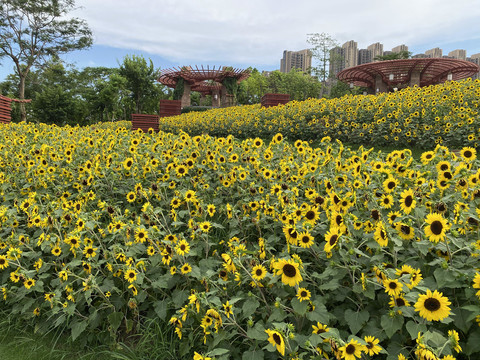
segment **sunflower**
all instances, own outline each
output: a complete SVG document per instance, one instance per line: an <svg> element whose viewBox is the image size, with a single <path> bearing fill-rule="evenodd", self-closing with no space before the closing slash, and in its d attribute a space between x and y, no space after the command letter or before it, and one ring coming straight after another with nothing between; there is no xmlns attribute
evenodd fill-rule
<svg viewBox="0 0 480 360"><path fill-rule="evenodd" d="M62 251L60 247L59 246L55 246L51 251L51 253L55 256L60 256L60 255Z"/></svg>
<svg viewBox="0 0 480 360"><path fill-rule="evenodd" d="M434 160L435 154L433 151L428 151L423 153L422 153L421 157L421 161L423 165L427 165L433 158Z"/></svg>
<svg viewBox="0 0 480 360"><path fill-rule="evenodd" d="M332 227L334 228L330 228L330 229L325 236L325 239L326 243L324 246L324 251L328 253L329 252L336 246L341 235L341 230L337 227Z"/></svg>
<svg viewBox="0 0 480 360"><path fill-rule="evenodd" d="M311 294L311 293L308 289L304 288L299 288L296 295L299 301L301 302L305 300L307 301L310 300Z"/></svg>
<svg viewBox="0 0 480 360"><path fill-rule="evenodd" d="M447 297L444 297L442 293L436 290L432 293L430 289L428 289L426 294L419 295L418 299L414 306L415 307L415 311L419 312L419 315L429 321L437 321L442 320L449 316L450 312L450 308L447 306L451 304Z"/></svg>
<svg viewBox="0 0 480 360"><path fill-rule="evenodd" d="M400 203L401 210L403 210L405 214L410 214L411 210L415 208L416 202L414 195L414 193L412 189L407 189L409 190L404 190L401 194L401 199L402 199Z"/></svg>
<svg viewBox="0 0 480 360"><path fill-rule="evenodd" d="M24 283L25 288L29 289L35 285L35 281L36 280L29 278L25 280Z"/></svg>
<svg viewBox="0 0 480 360"><path fill-rule="evenodd" d="M393 296L399 296L402 291L403 284L401 283L396 279L387 279L383 281L383 282L385 289L385 291L388 295Z"/></svg>
<svg viewBox="0 0 480 360"><path fill-rule="evenodd" d="M402 296L404 295L399 295L397 296L393 296L392 295L391 300L389 303L390 307L393 307L410 306L409 302Z"/></svg>
<svg viewBox="0 0 480 360"><path fill-rule="evenodd" d="M185 275L186 274L190 273L192 271L192 267L187 263L185 263L181 268L181 273Z"/></svg>
<svg viewBox="0 0 480 360"><path fill-rule="evenodd" d="M464 161L469 162L470 162L476 159L476 149L475 149L471 147L463 147L461 151L460 150L460 155L463 159Z"/></svg>
<svg viewBox="0 0 480 360"><path fill-rule="evenodd" d="M133 269L129 269L125 272L124 277L130 284L136 280L137 276L137 272Z"/></svg>
<svg viewBox="0 0 480 360"><path fill-rule="evenodd" d="M200 354L195 351L194 354L193 360L211 360L211 358L209 357L204 356Z"/></svg>
<svg viewBox="0 0 480 360"><path fill-rule="evenodd" d="M284 356L285 350L285 345L283 337L281 333L275 330L266 329L265 331L268 335L268 341L272 344L281 355Z"/></svg>
<svg viewBox="0 0 480 360"><path fill-rule="evenodd" d="M233 309L231 304L230 304L228 300L225 304L222 304L224 311L224 312L228 319L231 316L229 315L233 315Z"/></svg>
<svg viewBox="0 0 480 360"><path fill-rule="evenodd" d="M86 246L83 252L85 254L86 258L92 258L96 256L96 252L97 248L93 248L92 246Z"/></svg>
<svg viewBox="0 0 480 360"><path fill-rule="evenodd" d="M407 284L407 287L410 289L418 285L423 278L422 274L420 269L415 269L410 275L410 283Z"/></svg>
<svg viewBox="0 0 480 360"><path fill-rule="evenodd" d="M343 346L339 348L339 350L342 356L342 359L347 360L355 360L356 358L360 358L362 355L362 351L366 350L365 349L365 346L360 344L357 340L352 339L348 343Z"/></svg>
<svg viewBox="0 0 480 360"><path fill-rule="evenodd" d="M385 192L389 193L393 192L396 186L397 186L399 182L396 178L389 176L383 183L383 188Z"/></svg>
<svg viewBox="0 0 480 360"><path fill-rule="evenodd" d="M382 206L382 208L389 209L392 207L394 200L392 195L388 194L382 194L382 196L380 200L380 206Z"/></svg>
<svg viewBox="0 0 480 360"><path fill-rule="evenodd" d="M146 230L144 229L138 229L135 231L134 238L136 243L144 243L148 238L148 234Z"/></svg>
<svg viewBox="0 0 480 360"><path fill-rule="evenodd" d="M307 232L303 232L299 234L298 235L298 245L302 247L303 248L310 248L314 243L314 237Z"/></svg>
<svg viewBox="0 0 480 360"><path fill-rule="evenodd" d="M413 239L415 235L414 233L414 229L406 224L400 222L395 224L395 228L397 231L400 237L405 240L409 240Z"/></svg>
<svg viewBox="0 0 480 360"><path fill-rule="evenodd" d="M185 240L181 240L177 245L175 248L175 250L177 254L182 256L188 254L190 250L190 248L189 243Z"/></svg>
<svg viewBox="0 0 480 360"><path fill-rule="evenodd" d="M202 232L207 233L208 233L211 227L211 223L207 221L203 222L202 221L199 225L199 229L200 228Z"/></svg>
<svg viewBox="0 0 480 360"><path fill-rule="evenodd" d="M9 264L6 256L4 255L0 255L0 269L5 269Z"/></svg>
<svg viewBox="0 0 480 360"><path fill-rule="evenodd" d="M309 206L306 210L304 216L304 221L309 224L314 225L315 225L316 221L318 221L319 217L320 217L318 208L313 206Z"/></svg>
<svg viewBox="0 0 480 360"><path fill-rule="evenodd" d="M127 201L130 203L134 202L136 200L136 196L135 192L131 191L132 192L129 192L126 196Z"/></svg>
<svg viewBox="0 0 480 360"><path fill-rule="evenodd" d="M291 260L280 259L273 264L273 267L276 271L276 275L282 275L282 283L291 287L295 286L303 280L299 270L299 264L294 261L290 259Z"/></svg>
<svg viewBox="0 0 480 360"><path fill-rule="evenodd" d="M386 247L388 244L388 236L385 230L385 228L382 222L378 222L374 233L374 240L382 247Z"/></svg>
<svg viewBox="0 0 480 360"><path fill-rule="evenodd" d="M316 325L312 325L313 331L312 329L312 334L319 334L327 332L330 330L327 326L326 324L322 324L319 322L318 321Z"/></svg>
<svg viewBox="0 0 480 360"><path fill-rule="evenodd" d="M446 235L446 231L449 227L446 219L443 218L441 214L433 213L432 214L428 214L425 221L428 225L424 229L425 234L431 242L437 243L441 240L443 241Z"/></svg>
<svg viewBox="0 0 480 360"><path fill-rule="evenodd" d="M452 349L456 351L458 353L462 351L462 349L460 345L459 344L459 335L457 331L453 330L449 330L448 333L449 341L450 339Z"/></svg>
<svg viewBox="0 0 480 360"><path fill-rule="evenodd" d="M251 273L254 280L260 281L266 277L267 272L266 268L262 265L257 265L255 266L254 266Z"/></svg>
<svg viewBox="0 0 480 360"><path fill-rule="evenodd" d="M377 345L379 342L379 340L372 336L365 336L364 339L367 345L366 344L364 351L371 356L376 355L383 349L378 345Z"/></svg>

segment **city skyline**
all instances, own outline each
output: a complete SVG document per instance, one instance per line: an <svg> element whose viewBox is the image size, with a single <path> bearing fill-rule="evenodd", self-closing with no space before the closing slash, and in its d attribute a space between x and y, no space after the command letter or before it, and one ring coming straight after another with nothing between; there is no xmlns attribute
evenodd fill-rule
<svg viewBox="0 0 480 360"><path fill-rule="evenodd" d="M285 49L297 50L308 48L307 34L326 32L341 44L355 37L362 44L371 44L380 40L388 49L405 42L415 54L420 49L440 47L447 53L456 49L467 49L468 53L480 53L480 5L480 0L459 0L455 2L441 0L420 2L411 0L382 2L355 2L350 0L322 3L300 0L295 5L295 9L309 9L300 16L293 16L291 2L276 0L231 2L186 0L182 2L137 0L133 8L129 0L76 0L77 9L71 15L84 19L93 31L95 43L91 49L69 53L61 58L79 68L90 66L116 67L126 55L140 55L153 60L155 67L163 69L187 65L222 65L240 68L254 67L260 70L274 70L279 68L279 58ZM13 71L13 63L2 58L0 69L0 81ZM368 25L368 19L374 20L375 26ZM392 21L392 15L396 19L402 21Z"/></svg>
<svg viewBox="0 0 480 360"><path fill-rule="evenodd" d="M383 51L383 45L378 42L370 45L365 48L359 49L357 41L349 40L342 45L334 48L330 51L330 56L332 60L329 65L330 76L335 76L342 70L355 66L368 63L375 61L375 57L379 55L382 50L384 55L405 51L409 52L409 47L404 44L395 46L389 51ZM443 55L443 49L437 47L426 50L422 53L412 54L412 58L449 58L463 60L472 62L480 66L480 52L472 54L468 57L466 49L455 49L448 52L448 55ZM471 78L476 79L480 78L480 71ZM372 55L374 53L378 55Z"/></svg>

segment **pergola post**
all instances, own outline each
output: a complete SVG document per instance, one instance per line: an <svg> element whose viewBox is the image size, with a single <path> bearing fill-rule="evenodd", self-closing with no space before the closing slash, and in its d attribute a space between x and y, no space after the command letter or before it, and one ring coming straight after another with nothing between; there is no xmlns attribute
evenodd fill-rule
<svg viewBox="0 0 480 360"><path fill-rule="evenodd" d="M212 107L216 108L220 107L220 91L219 89L215 89L213 90L212 91Z"/></svg>
<svg viewBox="0 0 480 360"><path fill-rule="evenodd" d="M185 107L190 106L191 104L190 93L191 95L191 85L189 84L185 81L184 84L184 89L183 94L181 100L181 104L182 108Z"/></svg>
<svg viewBox="0 0 480 360"><path fill-rule="evenodd" d="M375 92L379 92L377 93L383 92L387 92L388 90L388 86L383 80L382 76L379 74L377 74L375 80Z"/></svg>
<svg viewBox="0 0 480 360"><path fill-rule="evenodd" d="M421 72L417 70L418 71L413 71L411 74L410 80L409 82L409 86L416 86L414 85L420 86Z"/></svg>
<svg viewBox="0 0 480 360"><path fill-rule="evenodd" d="M221 107L225 107L228 106L227 101L227 90L225 86L225 85L222 84L220 90L220 105Z"/></svg>

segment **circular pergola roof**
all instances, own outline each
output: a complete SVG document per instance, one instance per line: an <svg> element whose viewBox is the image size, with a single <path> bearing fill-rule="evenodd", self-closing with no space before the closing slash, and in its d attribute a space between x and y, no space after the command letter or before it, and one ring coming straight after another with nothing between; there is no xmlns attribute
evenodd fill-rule
<svg viewBox="0 0 480 360"><path fill-rule="evenodd" d="M239 82L249 77L250 73L249 70L236 69L229 67L219 67L215 70L215 66L212 68L200 66L200 69L195 65L195 69L189 66L185 67L162 70L161 75L157 80L161 83L172 88L175 88L179 79L182 78L191 86L191 90L200 92L206 94L210 94L215 90L220 90L222 81L226 78L235 78Z"/></svg>
<svg viewBox="0 0 480 360"><path fill-rule="evenodd" d="M381 77L384 83L391 87L399 87L402 85L408 85L414 72L420 74L419 85L426 86L441 83L447 80L458 80L466 78L473 75L479 71L479 66L471 62L456 59L440 58L419 58L417 59L405 59L381 61L364 64L349 68L338 73L337 78L342 81L348 83L352 83L356 86L374 88L377 76ZM450 73L452 78L447 78Z"/></svg>

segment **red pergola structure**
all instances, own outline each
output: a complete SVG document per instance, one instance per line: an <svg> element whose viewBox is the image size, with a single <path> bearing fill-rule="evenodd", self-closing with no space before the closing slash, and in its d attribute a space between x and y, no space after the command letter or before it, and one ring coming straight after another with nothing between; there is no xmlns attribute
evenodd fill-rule
<svg viewBox="0 0 480 360"><path fill-rule="evenodd" d="M363 64L354 67L348 68L338 73L337 78L342 81L357 86L370 88L373 92L386 92L407 87L416 85L422 87L442 83L448 80L458 80L466 78L480 71L479 66L471 62L456 59L442 58L419 58L417 59L405 59L381 61Z"/></svg>
<svg viewBox="0 0 480 360"><path fill-rule="evenodd" d="M184 90L182 98L182 107L190 105L190 91L199 91L203 96L208 95L212 95L212 107L225 106L227 101L227 92L226 87L221 83L227 78L234 78L238 83L249 77L250 73L249 70L245 70L222 66L217 68L203 67L203 66L192 68L191 66L185 67L162 70L158 81L163 84L172 88L176 88L178 82L181 77L184 81Z"/></svg>

